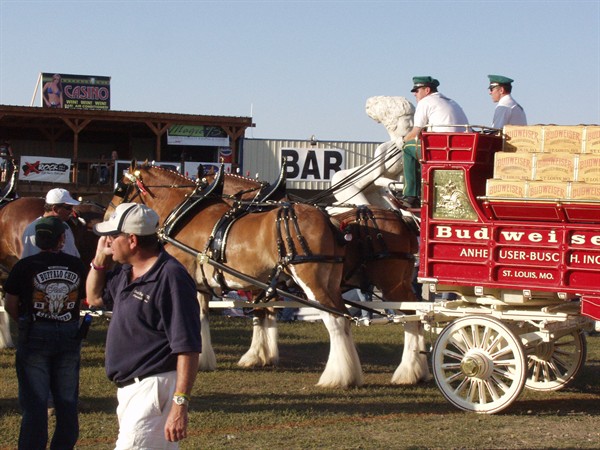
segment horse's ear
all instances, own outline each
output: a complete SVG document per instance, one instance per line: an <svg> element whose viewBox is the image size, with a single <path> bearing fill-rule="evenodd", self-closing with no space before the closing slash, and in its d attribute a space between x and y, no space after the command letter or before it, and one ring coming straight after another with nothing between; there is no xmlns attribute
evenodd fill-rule
<svg viewBox="0 0 600 450"><path fill-rule="evenodd" d="M133 159L131 161L129 172L132 173L135 171L136 167L136 161L137 160Z"/></svg>

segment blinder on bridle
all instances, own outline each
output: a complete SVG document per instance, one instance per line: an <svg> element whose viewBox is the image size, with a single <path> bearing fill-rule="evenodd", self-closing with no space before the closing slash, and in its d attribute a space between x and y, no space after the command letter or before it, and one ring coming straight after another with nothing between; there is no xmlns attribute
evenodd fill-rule
<svg viewBox="0 0 600 450"><path fill-rule="evenodd" d="M124 179L120 180L116 183L113 195L122 199L121 203L125 203L132 202L140 193L140 187L138 183L140 181L137 176L139 174L125 174L125 178L129 179L132 182L128 183L124 183ZM135 189L136 192L135 196L131 194L132 189ZM114 205L111 200L110 204L114 209L118 205Z"/></svg>
<svg viewBox="0 0 600 450"><path fill-rule="evenodd" d="M124 180L120 180L116 183L115 188L113 194L123 199L125 199L126 196L131 185L132 184L127 184L122 181Z"/></svg>

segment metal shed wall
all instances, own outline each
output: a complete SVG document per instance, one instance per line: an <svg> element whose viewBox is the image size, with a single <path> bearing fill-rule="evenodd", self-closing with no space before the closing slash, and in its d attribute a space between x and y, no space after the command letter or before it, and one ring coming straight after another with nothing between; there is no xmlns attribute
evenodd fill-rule
<svg viewBox="0 0 600 450"><path fill-rule="evenodd" d="M242 174L268 181L274 181L278 176L281 164L278 158L281 148L336 149L346 151L346 168L352 168L370 161L373 157L375 150L380 143L372 142L328 141L319 141L315 143L305 140L284 140L254 139L244 138L242 145L241 160ZM307 190L320 190L327 189L330 185L330 181L287 181L288 189Z"/></svg>

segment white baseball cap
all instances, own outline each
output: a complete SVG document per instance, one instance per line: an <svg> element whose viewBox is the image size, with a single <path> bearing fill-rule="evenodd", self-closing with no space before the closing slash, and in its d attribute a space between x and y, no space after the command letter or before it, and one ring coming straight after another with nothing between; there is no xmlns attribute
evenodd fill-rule
<svg viewBox="0 0 600 450"><path fill-rule="evenodd" d="M145 205L134 203L123 203L118 205L109 219L94 226L94 232L99 235L116 235L122 233L127 233L142 236L156 234L159 224L159 216L155 211Z"/></svg>
<svg viewBox="0 0 600 450"><path fill-rule="evenodd" d="M51 205L58 204L79 205L80 202L72 198L70 194L66 189L60 188L55 188L48 191L46 196L45 203Z"/></svg>

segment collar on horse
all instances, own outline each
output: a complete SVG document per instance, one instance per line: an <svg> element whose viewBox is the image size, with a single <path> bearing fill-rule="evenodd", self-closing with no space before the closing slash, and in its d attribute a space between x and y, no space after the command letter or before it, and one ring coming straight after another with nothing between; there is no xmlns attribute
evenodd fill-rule
<svg viewBox="0 0 600 450"><path fill-rule="evenodd" d="M354 231L357 235L356 239L361 243L360 252L362 257L360 262L350 269L344 278L345 281L353 277L356 273L360 271L361 285L361 289L366 287L369 284L366 272L366 262L388 259L399 259L411 261L415 260L415 256L411 253L403 252L393 252L389 250L373 212L367 205L362 205L357 207L354 219L341 225L345 231L349 225L355 224ZM400 214L399 219L404 220L404 217ZM399 214L395 211L396 215Z"/></svg>

